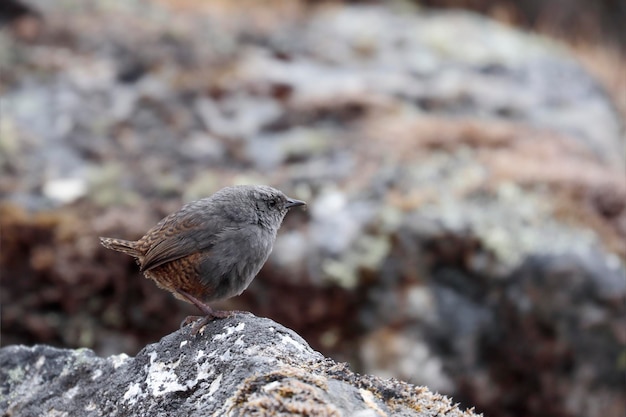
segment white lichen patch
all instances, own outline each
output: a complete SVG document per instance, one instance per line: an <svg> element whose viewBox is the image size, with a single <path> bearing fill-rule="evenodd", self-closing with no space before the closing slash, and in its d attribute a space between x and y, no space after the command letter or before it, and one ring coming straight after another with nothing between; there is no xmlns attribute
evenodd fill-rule
<svg viewBox="0 0 626 417"><path fill-rule="evenodd" d="M186 385L190 387L196 385L200 381L208 380L212 376L214 372L214 368L207 363L203 365L199 365L198 370L196 376L193 380L188 380Z"/></svg>
<svg viewBox="0 0 626 417"><path fill-rule="evenodd" d="M243 335L241 335L233 344L233 345L238 346L244 346Z"/></svg>
<svg viewBox="0 0 626 417"><path fill-rule="evenodd" d="M91 377L91 380L95 380L99 378L103 373L101 369L96 369Z"/></svg>
<svg viewBox="0 0 626 417"><path fill-rule="evenodd" d="M185 346L188 342L189 341L183 340L180 344L179 348L181 348Z"/></svg>
<svg viewBox="0 0 626 417"><path fill-rule="evenodd" d="M144 394L139 383L134 383L129 386L127 391L123 394L123 400L130 405L134 405L140 398L144 397Z"/></svg>
<svg viewBox="0 0 626 417"><path fill-rule="evenodd" d="M69 389L64 393L64 397L70 400L74 398L78 392L79 392L80 388L79 386L75 386Z"/></svg>
<svg viewBox="0 0 626 417"><path fill-rule="evenodd" d="M38 370L40 370L43 366L45 363L46 359L44 356L40 356L35 364L35 368Z"/></svg>
<svg viewBox="0 0 626 417"><path fill-rule="evenodd" d="M18 382L13 390L10 394L11 398L19 399L25 403L32 402L36 398L41 387L45 385L41 374L36 372L34 373L26 372L19 367L20 371L15 371L22 374L19 380L14 380L14 382Z"/></svg>
<svg viewBox="0 0 626 417"><path fill-rule="evenodd" d="M108 359L110 360L114 368L115 369L116 369L123 364L129 359L129 356L123 353L122 354L110 356Z"/></svg>
<svg viewBox="0 0 626 417"><path fill-rule="evenodd" d="M199 365L197 372L194 378L181 382L180 378L175 371L179 366L181 359L171 363L157 361L157 352L150 352L150 363L146 371L147 375L146 383L152 395L156 397L164 395L173 392L186 391L195 386L201 381L209 379L214 372L213 368Z"/></svg>
<svg viewBox="0 0 626 417"><path fill-rule="evenodd" d="M289 336L287 335L282 335L281 340L282 343L286 345L291 345L296 348L299 352L304 352L306 349L306 347Z"/></svg>
<svg viewBox="0 0 626 417"><path fill-rule="evenodd" d="M244 349L244 354L249 357L253 356L257 356L261 350L261 347L258 345L252 345Z"/></svg>
<svg viewBox="0 0 626 417"><path fill-rule="evenodd" d="M85 408L83 409L88 412L96 410L97 408L96 404L93 402L89 402Z"/></svg>
<svg viewBox="0 0 626 417"><path fill-rule="evenodd" d="M222 374L220 374L211 383L209 387L208 394L210 396L212 396L219 388L221 384L222 376Z"/></svg>
<svg viewBox="0 0 626 417"><path fill-rule="evenodd" d="M219 360L222 362L229 362L233 357L232 353L230 349L229 349L219 356Z"/></svg>
<svg viewBox="0 0 626 417"><path fill-rule="evenodd" d="M157 352L150 352L150 363L147 370L147 384L153 396L160 396L172 392L183 391L187 389L187 386L180 383L178 377L174 371L180 363L180 359L173 363L160 362L156 360L157 356Z"/></svg>
<svg viewBox="0 0 626 417"><path fill-rule="evenodd" d="M213 336L212 340L217 341L224 339L229 336L236 332L242 332L245 327L245 323L241 322L236 326L229 326L225 327L225 332Z"/></svg>
<svg viewBox="0 0 626 417"><path fill-rule="evenodd" d="M8 376L10 381L20 381L24 378L25 372L26 374L25 369L21 366L17 366L8 371Z"/></svg>

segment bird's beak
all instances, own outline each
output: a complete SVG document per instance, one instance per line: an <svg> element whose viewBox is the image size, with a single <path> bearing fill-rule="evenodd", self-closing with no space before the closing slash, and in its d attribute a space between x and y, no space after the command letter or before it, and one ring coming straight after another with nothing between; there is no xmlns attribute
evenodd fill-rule
<svg viewBox="0 0 626 417"><path fill-rule="evenodd" d="M306 202L300 200L289 198L287 200L286 208L290 208L299 206L303 206L306 205Z"/></svg>

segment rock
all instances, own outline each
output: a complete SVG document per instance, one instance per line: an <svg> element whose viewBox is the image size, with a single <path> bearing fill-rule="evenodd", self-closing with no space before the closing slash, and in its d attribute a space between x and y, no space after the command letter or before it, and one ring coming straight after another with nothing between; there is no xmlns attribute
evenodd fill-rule
<svg viewBox="0 0 626 417"><path fill-rule="evenodd" d="M42 14L42 38L25 43L0 30L0 66L4 68L0 146L0 229L3 233L0 260L3 274L2 311L3 343L45 343L69 347L87 346L103 356L122 351L134 354L157 335L172 332L189 310L141 276L134 262L97 246L99 234L135 238L186 201L235 183L270 183L309 203L309 211L294 213L286 219L271 258L249 289L226 305L272 318L294 329L323 354L350 362L358 372L393 376L432 387L491 415L537 414L539 410L569 417L621 417L625 415L623 366L626 254L626 196L623 117L612 99L621 91L591 77L565 46L540 35L525 33L474 14L356 4L266 10L263 4L222 8L199 2L93 0L86 9L58 0L25 0ZM57 187L54 181L86 177L85 187ZM622 60L604 68L618 77Z"/></svg>
<svg viewBox="0 0 626 417"><path fill-rule="evenodd" d="M296 416L430 416L471 417L477 415L471 411L462 411L444 396L432 393L426 387L418 387L392 379L386 380L371 376L361 376L350 371L346 365L325 358L313 349L296 333L268 319L258 318L248 314L241 314L209 323L195 336L191 336L189 325L146 347L133 358L123 354L102 358L87 349L70 350L54 348L46 345L5 347L0 350L0 412L6 416L63 416L167 416L176 415L199 416Z"/></svg>

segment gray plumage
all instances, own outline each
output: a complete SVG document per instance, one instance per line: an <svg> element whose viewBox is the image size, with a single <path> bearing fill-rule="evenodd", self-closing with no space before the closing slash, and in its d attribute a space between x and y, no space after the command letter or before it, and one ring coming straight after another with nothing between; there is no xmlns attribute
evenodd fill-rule
<svg viewBox="0 0 626 417"><path fill-rule="evenodd" d="M207 198L186 204L178 211L164 218L136 242L102 237L101 242L105 247L128 254L136 258L141 270L161 287L170 291L178 298L195 304L206 314L218 317L205 303L238 295L246 289L270 255L279 228L290 207L305 205L302 201L289 198L280 191L268 186L256 185L226 187Z"/></svg>

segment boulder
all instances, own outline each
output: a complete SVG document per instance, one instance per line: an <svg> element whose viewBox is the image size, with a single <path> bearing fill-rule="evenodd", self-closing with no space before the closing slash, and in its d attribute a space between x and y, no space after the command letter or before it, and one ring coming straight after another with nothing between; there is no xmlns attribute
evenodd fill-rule
<svg viewBox="0 0 626 417"><path fill-rule="evenodd" d="M103 357L124 351L135 355L144 345L173 330L191 309L141 276L133 259L101 248L98 235L136 238L183 203L235 183L268 183L309 202L309 210L288 215L271 258L247 291L219 307L247 310L287 325L327 356L350 363L356 371L423 384L491 416L552 415L571 417L623 417L626 413L623 346L626 311L626 196L623 109L620 115L619 84L595 77L575 58L582 52L535 33L527 33L469 12L364 4L305 5L287 1L269 11L265 4L204 2L92 0L86 8L62 0L26 0L40 14L40 37L25 39L0 30L0 62L4 63L0 147L0 207L3 344L52 344L67 347L87 346ZM623 60L593 62L619 79Z"/></svg>
<svg viewBox="0 0 626 417"><path fill-rule="evenodd" d="M399 381L355 374L344 364L335 362L314 351L298 334L268 319L258 318L249 314L238 314L226 319L211 322L194 335L187 326L146 347L133 358L123 354L101 358L88 349L68 350L42 345L30 347L16 345L0 349L0 412L5 416L169 416L174 415L197 416L357 416L361 417L390 416L433 416L468 417L477 416L471 411L462 411L446 397L416 386Z"/></svg>

